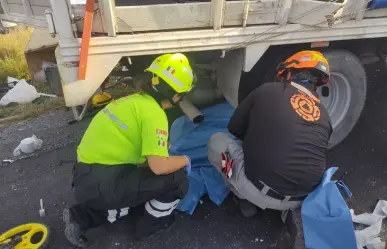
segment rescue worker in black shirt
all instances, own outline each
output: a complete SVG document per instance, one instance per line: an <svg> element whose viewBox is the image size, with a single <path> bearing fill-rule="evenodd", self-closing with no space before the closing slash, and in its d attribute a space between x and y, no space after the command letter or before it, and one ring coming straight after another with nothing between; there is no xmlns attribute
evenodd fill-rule
<svg viewBox="0 0 387 249"><path fill-rule="evenodd" d="M236 109L228 125L229 132L237 138L237 140L224 133L214 134L208 145L208 153L210 161L220 172L222 167L221 163L221 153L228 152L234 163L231 176L223 175L230 188L238 198L241 210L244 216L250 217L257 213L257 206L261 209L287 210L299 207L308 194L312 192L320 183L326 169L328 144L332 131L330 118L326 110L320 101L316 91L317 87L325 84L329 81L330 73L328 62L320 52L314 51L302 51L295 54L279 65L277 76L280 82L263 84L252 92Z"/></svg>

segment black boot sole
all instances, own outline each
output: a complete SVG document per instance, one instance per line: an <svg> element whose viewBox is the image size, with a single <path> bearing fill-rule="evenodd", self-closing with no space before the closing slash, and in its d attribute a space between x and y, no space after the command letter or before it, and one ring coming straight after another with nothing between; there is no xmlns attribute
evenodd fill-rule
<svg viewBox="0 0 387 249"><path fill-rule="evenodd" d="M291 240L292 248L295 249L306 249L303 229L302 222L301 210L293 211L290 210L287 215L285 224L286 224L289 233L292 241Z"/></svg>

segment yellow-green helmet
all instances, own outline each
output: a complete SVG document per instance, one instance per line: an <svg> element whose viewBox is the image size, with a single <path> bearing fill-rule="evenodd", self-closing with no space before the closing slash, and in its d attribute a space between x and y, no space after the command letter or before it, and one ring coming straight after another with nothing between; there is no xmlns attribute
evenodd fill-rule
<svg viewBox="0 0 387 249"><path fill-rule="evenodd" d="M172 89L178 93L183 93L188 92L192 89L193 85L194 77L192 70L187 57L179 52L174 54L165 54L160 56L156 58L150 66L144 71L150 72L164 80ZM159 84L158 78L152 79L152 84L155 85Z"/></svg>

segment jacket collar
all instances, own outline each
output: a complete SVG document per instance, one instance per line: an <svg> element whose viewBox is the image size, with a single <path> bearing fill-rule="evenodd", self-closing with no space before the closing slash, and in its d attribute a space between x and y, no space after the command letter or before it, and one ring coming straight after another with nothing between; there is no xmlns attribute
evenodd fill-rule
<svg viewBox="0 0 387 249"><path fill-rule="evenodd" d="M319 98L315 96L312 92L305 87L301 85L294 82L291 82L291 85L296 88L300 91L307 95L315 101L319 103L320 103L320 102Z"/></svg>

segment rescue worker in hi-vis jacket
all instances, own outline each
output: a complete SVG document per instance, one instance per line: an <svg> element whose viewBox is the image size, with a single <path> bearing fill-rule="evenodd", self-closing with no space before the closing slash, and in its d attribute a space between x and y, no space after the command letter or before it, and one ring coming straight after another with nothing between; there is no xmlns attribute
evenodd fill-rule
<svg viewBox="0 0 387 249"><path fill-rule="evenodd" d="M114 101L108 105L95 116L85 133L77 150L77 162L74 167L73 174L73 183L77 204L63 211L63 218L66 226L65 233L67 238L73 245L83 248L89 245L85 235L86 230L100 226L108 222L112 223L121 217L126 216L131 208L145 203L145 212L136 225L135 238L142 240L159 233L168 228L174 223L174 211L180 201L185 195L188 190L187 174L191 171L190 159L186 156L168 156L168 122L165 110L171 108L180 101L181 96L192 89L194 77L189 61L185 55L178 53L161 55L144 71L149 72L149 81L141 87L141 92Z"/></svg>

